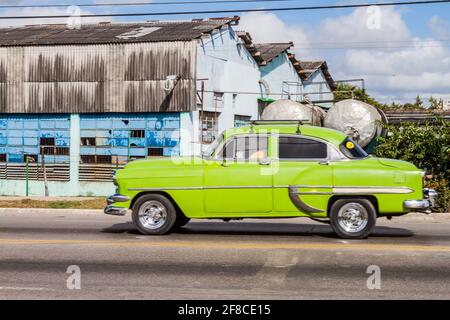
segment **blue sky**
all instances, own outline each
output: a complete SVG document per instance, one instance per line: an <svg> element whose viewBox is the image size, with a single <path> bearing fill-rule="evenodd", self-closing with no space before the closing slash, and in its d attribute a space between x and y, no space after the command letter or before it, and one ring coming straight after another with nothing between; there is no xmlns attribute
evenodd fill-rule
<svg viewBox="0 0 450 320"><path fill-rule="evenodd" d="M295 45L294 51L300 59L326 59L334 78L340 79L365 77L368 91L380 100L387 102L394 101L403 102L412 101L417 94L424 96L432 95L450 101L450 3L409 6L383 7L380 11L380 27L376 30L367 30L366 23L368 14L366 8L354 9L299 11L268 13L240 14L241 22L238 28L249 31L257 42L273 42L294 41ZM377 3L372 0L298 0L284 3L272 2L241 4L222 4L166 5L85 8L81 9L83 13L185 11L227 9L309 6L351 3ZM26 1L0 0L0 4L24 5L49 3L66 4L128 2L145 2L145 0L61 0ZM67 8L40 8L38 9L0 9L0 15L64 14ZM182 15L178 16L161 16L114 18L113 21L140 21L160 19L189 19L209 16L201 15L192 16ZM3 26L10 24L23 24L23 21L0 21ZM26 24L38 23L38 20L26 20ZM171 1L176 0L155 0L152 2ZM214 14L215 17L227 14ZM109 18L100 18L102 22ZM365 48L366 44L373 48ZM380 0L386 2L393 0Z"/></svg>

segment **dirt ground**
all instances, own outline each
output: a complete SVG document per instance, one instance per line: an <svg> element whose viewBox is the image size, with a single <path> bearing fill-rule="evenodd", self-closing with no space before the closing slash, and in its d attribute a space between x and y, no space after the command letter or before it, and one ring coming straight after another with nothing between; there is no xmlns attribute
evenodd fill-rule
<svg viewBox="0 0 450 320"><path fill-rule="evenodd" d="M61 209L103 209L106 204L105 198L101 197L90 197L82 198L84 197L68 198L60 197L56 198L32 197L27 198L21 197L0 197L0 208L38 208Z"/></svg>

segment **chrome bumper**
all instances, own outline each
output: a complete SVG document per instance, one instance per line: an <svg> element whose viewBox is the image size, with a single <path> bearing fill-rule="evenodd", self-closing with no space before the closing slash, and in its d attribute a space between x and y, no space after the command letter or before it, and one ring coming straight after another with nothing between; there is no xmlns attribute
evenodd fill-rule
<svg viewBox="0 0 450 320"><path fill-rule="evenodd" d="M119 194L115 194L107 198L107 204L108 204L104 210L105 214L122 216L126 214L127 213L127 209L126 208L113 206L114 203L121 202L126 202L130 200L130 197L123 195Z"/></svg>
<svg viewBox="0 0 450 320"><path fill-rule="evenodd" d="M107 198L107 201L108 205L118 202L126 202L130 200L130 197L123 195L119 194L115 194Z"/></svg>
<svg viewBox="0 0 450 320"><path fill-rule="evenodd" d="M437 192L433 189L424 189L424 198L426 199L416 200L408 200L404 201L403 207L408 210L426 211L424 212L429 213L430 213L432 209L436 207L437 205Z"/></svg>
<svg viewBox="0 0 450 320"><path fill-rule="evenodd" d="M111 215L122 216L126 215L128 209L120 207L115 207L111 205L109 205L105 207L104 212L106 214Z"/></svg>

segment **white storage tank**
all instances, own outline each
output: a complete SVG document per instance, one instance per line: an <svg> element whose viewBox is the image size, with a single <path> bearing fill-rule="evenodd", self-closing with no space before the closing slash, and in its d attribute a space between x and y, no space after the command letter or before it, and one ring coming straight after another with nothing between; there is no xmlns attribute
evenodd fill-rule
<svg viewBox="0 0 450 320"><path fill-rule="evenodd" d="M307 123L318 126L321 126L323 121L323 113L315 108L319 108L313 105L305 103L300 103L290 100L284 99L273 102L265 108L261 116L261 120L304 120L305 123Z"/></svg>
<svg viewBox="0 0 450 320"><path fill-rule="evenodd" d="M385 122L387 121L383 112L377 108L364 102L352 99L347 99L338 102L331 107L328 111L324 121L324 126L341 131L350 136L363 147L367 146L375 137L382 135L384 129L377 121Z"/></svg>

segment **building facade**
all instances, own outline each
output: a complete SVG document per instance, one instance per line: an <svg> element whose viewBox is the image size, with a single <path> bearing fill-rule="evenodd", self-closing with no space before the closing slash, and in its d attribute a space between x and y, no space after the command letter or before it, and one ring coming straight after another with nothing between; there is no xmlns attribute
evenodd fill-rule
<svg viewBox="0 0 450 320"><path fill-rule="evenodd" d="M236 18L117 25L111 24L86 25L79 30L72 30L60 25L48 25L0 29L0 195L43 195L46 184L51 196L80 196L109 195L114 189L111 180L112 171L137 158L199 154L201 148L222 130L257 117L257 98L237 93L243 90L254 91L258 89L259 72L258 65L231 27L240 19Z"/></svg>

